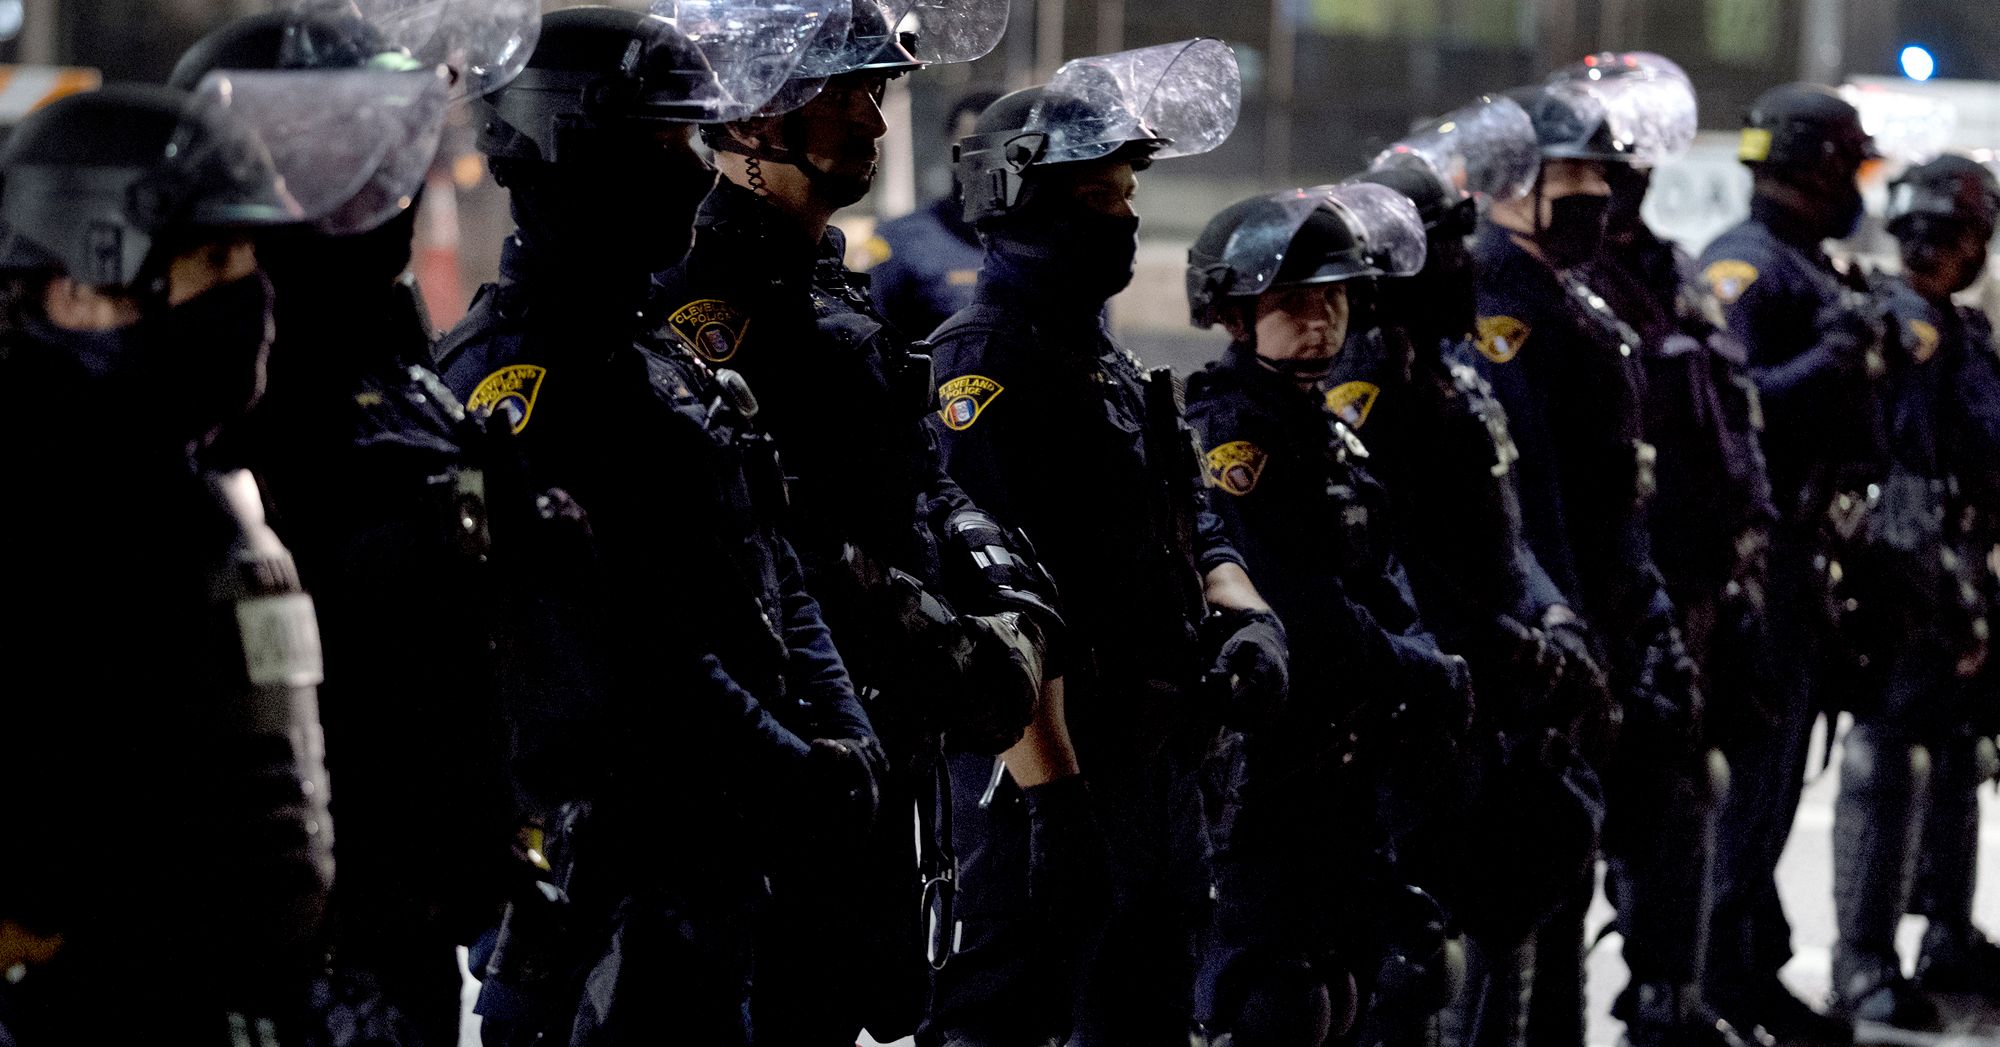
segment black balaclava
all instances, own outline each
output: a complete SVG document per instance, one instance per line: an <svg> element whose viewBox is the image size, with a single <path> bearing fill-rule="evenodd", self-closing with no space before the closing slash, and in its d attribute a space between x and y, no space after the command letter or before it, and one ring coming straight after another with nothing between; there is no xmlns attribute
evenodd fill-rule
<svg viewBox="0 0 2000 1047"><path fill-rule="evenodd" d="M694 214L715 183L715 171L680 153L684 146L663 146L647 131L578 134L565 141L561 163L494 160L495 173L510 191L512 211L533 278L597 300L642 293L650 275L678 264L692 242Z"/></svg>
<svg viewBox="0 0 2000 1047"><path fill-rule="evenodd" d="M1052 303L1095 312L1130 284L1133 277L1140 220L1136 215L1119 216L1100 213L1066 196L1038 193L1032 175L1016 208L1005 216L983 222L980 229L988 248L986 267L995 277L1013 285L1031 287L1048 295Z"/></svg>
<svg viewBox="0 0 2000 1047"><path fill-rule="evenodd" d="M1463 237L1434 230L1428 238L1426 259L1423 269L1412 278L1381 280L1377 286L1380 316L1408 331L1417 353L1425 360L1436 356L1442 343L1455 342L1468 336L1474 330L1477 312L1475 302L1476 276L1473 259Z"/></svg>
<svg viewBox="0 0 2000 1047"><path fill-rule="evenodd" d="M96 415L129 432L153 434L182 444L204 441L223 425L243 415L260 397L273 328L271 286L260 271L209 289L173 307L160 298L143 302L138 323L101 332L72 331L50 322L37 308L24 310L17 320L26 351L38 354L46 368L73 378L88 393Z"/></svg>
<svg viewBox="0 0 2000 1047"><path fill-rule="evenodd" d="M1608 164L1604 164L1606 179L1612 189L1606 213L1606 237L1613 244L1629 244L1646 229L1640 212L1651 183L1651 169L1631 164Z"/></svg>

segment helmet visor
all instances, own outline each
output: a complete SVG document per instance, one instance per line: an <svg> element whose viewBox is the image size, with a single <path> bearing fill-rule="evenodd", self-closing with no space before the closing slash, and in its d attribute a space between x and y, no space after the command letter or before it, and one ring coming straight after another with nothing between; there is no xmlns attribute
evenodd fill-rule
<svg viewBox="0 0 2000 1047"><path fill-rule="evenodd" d="M451 98L482 96L506 84L526 66L539 35L541 16L540 0L280 0L281 9L322 19L359 19L379 34L387 47L402 51L424 66L446 65L452 72ZM287 36L287 50L292 51L306 43L306 34L293 33ZM310 64L302 55L287 53L283 64L296 67Z"/></svg>
<svg viewBox="0 0 2000 1047"><path fill-rule="evenodd" d="M1073 60L1060 67L1028 118L1027 131L1047 136L1039 163L1057 163L1099 159L1133 143L1156 146L1154 158L1198 155L1218 147L1234 129L1240 110L1241 80L1234 52L1220 40L1201 39Z"/></svg>
<svg viewBox="0 0 2000 1047"><path fill-rule="evenodd" d="M1414 164L1423 167L1445 184L1466 195L1505 200L1524 196L1532 187L1541 162L1537 137L1532 120L1518 102L1502 96L1489 96L1421 126L1377 156L1370 166L1376 169Z"/></svg>

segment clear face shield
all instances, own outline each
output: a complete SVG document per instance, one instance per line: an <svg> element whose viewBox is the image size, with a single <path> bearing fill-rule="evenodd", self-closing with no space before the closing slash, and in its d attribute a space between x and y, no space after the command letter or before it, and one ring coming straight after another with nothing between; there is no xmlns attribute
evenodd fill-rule
<svg viewBox="0 0 2000 1047"><path fill-rule="evenodd" d="M827 79L874 68L893 74L929 65L969 62L984 56L996 46L1007 28L1010 6L1007 0L837 0L811 37L789 77L759 111L759 115L780 115L807 104L823 90Z"/></svg>
<svg viewBox="0 0 2000 1047"><path fill-rule="evenodd" d="M373 29L388 47L400 51L425 67L443 66L451 70L450 99L482 96L506 84L526 66L539 35L541 16L540 0L281 0L281 9L323 20L358 20ZM288 35L286 66L311 65L309 57L297 51L312 44L307 33Z"/></svg>
<svg viewBox="0 0 2000 1047"><path fill-rule="evenodd" d="M1407 197L1386 186L1370 183L1349 183L1340 185L1321 187L1316 191L1352 218L1361 235L1363 252L1370 265L1381 276L1399 278L1414 276L1423 269L1427 257L1428 243L1423 220L1414 203Z"/></svg>
<svg viewBox="0 0 2000 1047"><path fill-rule="evenodd" d="M1497 200L1516 199L1530 192L1542 161L1533 122L1520 104L1506 97L1490 96L1424 124L1379 154L1371 164L1372 170L1414 165L1465 196Z"/></svg>

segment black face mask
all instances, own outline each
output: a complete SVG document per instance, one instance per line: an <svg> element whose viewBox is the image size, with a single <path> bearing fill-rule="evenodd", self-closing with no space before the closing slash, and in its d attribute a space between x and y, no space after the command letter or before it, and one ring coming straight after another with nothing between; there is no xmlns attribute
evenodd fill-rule
<svg viewBox="0 0 2000 1047"><path fill-rule="evenodd" d="M169 437L176 441L194 441L248 410L260 394L272 331L270 285L261 272L208 290L176 306L156 311L132 325L101 332L70 331L37 316L23 317L22 330L31 341L73 367L102 415L150 436Z"/></svg>
<svg viewBox="0 0 2000 1047"><path fill-rule="evenodd" d="M1845 239L1857 231L1865 211L1865 204L1861 190L1851 178L1830 189L1830 195L1826 197L1827 237L1833 239Z"/></svg>
<svg viewBox="0 0 2000 1047"><path fill-rule="evenodd" d="M563 163L532 167L530 176L510 186L515 220L528 244L548 253L553 264L585 284L600 278L598 274L647 274L670 268L681 260L692 241L693 216L716 182L716 171L699 164L680 147L663 147L650 137L608 134L566 140Z"/></svg>
<svg viewBox="0 0 2000 1047"><path fill-rule="evenodd" d="M1128 287L1134 274L1139 217L1107 215L1078 206L1021 217L994 239L994 247L1011 267L1030 275L1038 285L1050 286L1072 297L1100 304Z"/></svg>
<svg viewBox="0 0 2000 1047"><path fill-rule="evenodd" d="M1547 225L1536 235L1535 241L1557 267L1569 267L1588 261L1598 253L1604 236L1609 199L1602 195L1574 194L1550 200L1550 218Z"/></svg>
<svg viewBox="0 0 2000 1047"><path fill-rule="evenodd" d="M1606 164L1607 180L1612 188L1606 211L1606 229L1609 237L1628 243L1644 226L1641 214L1642 206L1650 184L1650 173L1644 169L1622 164Z"/></svg>

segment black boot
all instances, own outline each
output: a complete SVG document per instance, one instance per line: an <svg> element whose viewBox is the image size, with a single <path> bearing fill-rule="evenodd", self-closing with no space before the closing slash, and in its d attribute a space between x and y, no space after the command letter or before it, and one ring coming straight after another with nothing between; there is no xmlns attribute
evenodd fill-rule
<svg viewBox="0 0 2000 1047"><path fill-rule="evenodd" d="M1628 987L1612 1011L1627 1023L1621 1043L1625 1047L1751 1047L1729 1021L1716 1014L1701 1001L1691 987L1647 983Z"/></svg>

